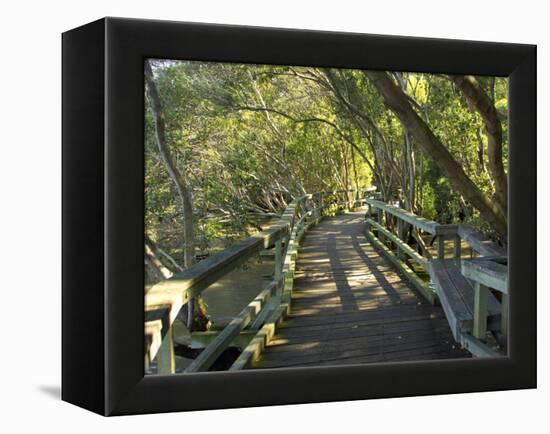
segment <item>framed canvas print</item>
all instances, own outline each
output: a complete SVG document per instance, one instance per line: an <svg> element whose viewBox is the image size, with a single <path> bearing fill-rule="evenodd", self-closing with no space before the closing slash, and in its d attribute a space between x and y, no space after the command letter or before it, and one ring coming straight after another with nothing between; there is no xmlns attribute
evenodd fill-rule
<svg viewBox="0 0 550 434"><path fill-rule="evenodd" d="M63 399L103 415L112 415L529 388L536 387L536 47L528 45L400 37L108 18L63 33Z"/></svg>

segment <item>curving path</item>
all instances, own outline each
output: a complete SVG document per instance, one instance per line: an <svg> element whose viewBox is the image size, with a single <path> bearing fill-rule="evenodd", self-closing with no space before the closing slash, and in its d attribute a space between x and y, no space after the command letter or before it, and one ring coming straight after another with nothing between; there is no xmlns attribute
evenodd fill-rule
<svg viewBox="0 0 550 434"><path fill-rule="evenodd" d="M269 342L255 368L271 368L297 366L333 365L395 361L418 360L471 357L470 353L456 346L443 311L441 307L431 305L375 250L362 233L364 212L357 212L324 219L319 225L308 232L303 242L298 256L290 314Z"/></svg>

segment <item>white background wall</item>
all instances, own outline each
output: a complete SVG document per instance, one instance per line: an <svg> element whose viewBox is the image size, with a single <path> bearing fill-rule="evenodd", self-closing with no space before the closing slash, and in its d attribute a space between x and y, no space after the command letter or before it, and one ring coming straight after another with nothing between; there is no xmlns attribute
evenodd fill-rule
<svg viewBox="0 0 550 434"><path fill-rule="evenodd" d="M0 90L0 229L1 280L0 397L0 431L21 432L34 429L87 433L133 432L251 432L261 428L265 433L298 432L434 432L459 433L542 431L541 426L548 428L548 364L548 319L548 280L544 276L550 260L548 253L540 249L539 320L539 390L380 400L158 415L105 419L59 401L60 369L60 301L61 77L61 32L107 15L130 17L403 35L530 43L539 45L539 171L539 221L548 209L548 198L544 193L550 185L547 176L549 161L547 124L549 119L548 100L548 58L544 49L548 39L548 16L541 1L478 1L463 0L459 2L399 0L377 2L341 0L308 2L295 0L247 1L141 1L21 1L2 4ZM540 230L539 245L549 245L549 234Z"/></svg>

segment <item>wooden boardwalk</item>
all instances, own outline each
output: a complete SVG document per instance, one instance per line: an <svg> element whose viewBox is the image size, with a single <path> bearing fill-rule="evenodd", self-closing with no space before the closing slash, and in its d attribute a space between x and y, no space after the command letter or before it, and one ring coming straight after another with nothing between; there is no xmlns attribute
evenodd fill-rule
<svg viewBox="0 0 550 434"><path fill-rule="evenodd" d="M364 212L356 212L325 219L307 233L298 256L290 314L277 331L254 366L258 368L334 365L379 362L471 357L470 353L462 349L455 343L442 308L430 305L392 266L386 259L375 250L362 233L364 229Z"/></svg>

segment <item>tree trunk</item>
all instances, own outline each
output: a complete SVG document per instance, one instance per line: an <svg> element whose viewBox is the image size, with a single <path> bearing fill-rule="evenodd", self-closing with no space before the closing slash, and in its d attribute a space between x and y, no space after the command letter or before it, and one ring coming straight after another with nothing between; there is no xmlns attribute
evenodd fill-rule
<svg viewBox="0 0 550 434"><path fill-rule="evenodd" d="M195 247L194 242L193 213L191 193L185 179L176 166L166 142L164 115L160 98L154 79L152 70L149 61L145 61L145 79L152 110L154 115L156 140L160 156L169 175L175 185L181 200L183 215L184 241L184 265L186 269L195 263L195 257L194 253ZM198 301L188 302L187 328L192 331L195 320L195 305ZM197 309L197 312L202 316L201 309Z"/></svg>
<svg viewBox="0 0 550 434"><path fill-rule="evenodd" d="M408 193L409 211L414 212L415 208L415 199L416 179L415 166L413 145L408 130L404 130L404 133L406 145L407 158L406 161L408 169L407 171L409 176L408 183L409 188Z"/></svg>
<svg viewBox="0 0 550 434"><path fill-rule="evenodd" d="M485 125L485 129L488 140L487 154L489 162L489 172L494 182L495 190L495 198L502 214L507 215L507 198L508 186L507 179L502 160L502 126L496 109L491 99L473 76L448 76L459 90L461 90L469 105L481 115Z"/></svg>
<svg viewBox="0 0 550 434"><path fill-rule="evenodd" d="M160 262L166 269L168 273L164 273L166 278L168 278L172 275L180 271L183 271L184 268L179 265L171 256L158 246L158 244L151 239L146 232L145 236L144 234L146 248L150 249L152 253Z"/></svg>
<svg viewBox="0 0 550 434"><path fill-rule="evenodd" d="M416 140L433 159L443 173L449 180L455 189L459 192L477 209L485 220L493 225L495 230L505 239L507 235L507 223L506 216L496 204L484 195L469 178L447 149L434 134L428 126L418 115L411 106L407 97L399 87L392 80L385 71L363 71L372 82L384 99L386 105L398 118Z"/></svg>
<svg viewBox="0 0 550 434"><path fill-rule="evenodd" d="M166 267L162 262L158 256L153 246L151 246L146 240L145 247L145 258L146 262L149 266L158 281L160 281L172 277L173 272Z"/></svg>
<svg viewBox="0 0 550 434"><path fill-rule="evenodd" d="M358 174L356 164L356 159L355 152L352 148L351 152L352 156L352 163L354 178L355 188L358 192L360 190Z"/></svg>
<svg viewBox="0 0 550 434"><path fill-rule="evenodd" d="M167 278L165 274L163 269L157 260L151 254L152 252L146 246L146 250L144 254L144 259L150 277L154 284Z"/></svg>

